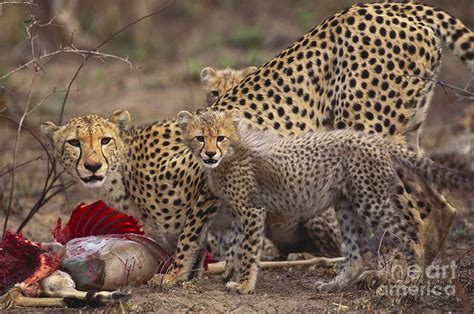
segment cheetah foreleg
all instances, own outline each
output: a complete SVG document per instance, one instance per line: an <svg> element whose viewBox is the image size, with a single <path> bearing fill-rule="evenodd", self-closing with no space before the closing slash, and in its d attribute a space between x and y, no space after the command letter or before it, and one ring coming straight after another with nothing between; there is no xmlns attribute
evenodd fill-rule
<svg viewBox="0 0 474 314"><path fill-rule="evenodd" d="M241 222L243 234L242 249L242 261L239 273L239 282L229 281L226 285L227 289L243 294L247 294L253 292L255 288L260 260L260 253L262 244L265 218L265 212L263 208L255 207L250 207L242 208L239 209L239 216L238 218Z"/></svg>
<svg viewBox="0 0 474 314"><path fill-rule="evenodd" d="M175 258L173 262L173 266L165 276L161 274L157 274L153 280L159 283L171 284L180 281L185 281L191 279L197 274L201 273L202 265L196 265L197 263L202 264L203 260L201 255L203 254L202 248L207 232L208 224L213 215L218 207L218 202L214 199L203 193L199 198L193 207L192 211L188 212L185 224L179 238L178 245Z"/></svg>

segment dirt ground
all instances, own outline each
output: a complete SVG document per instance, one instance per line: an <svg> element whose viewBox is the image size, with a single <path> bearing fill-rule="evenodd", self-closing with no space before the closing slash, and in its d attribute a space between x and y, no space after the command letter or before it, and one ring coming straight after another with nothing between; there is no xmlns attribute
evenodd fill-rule
<svg viewBox="0 0 474 314"><path fill-rule="evenodd" d="M204 96L199 83L198 71L205 66L223 67L228 66L238 67L261 64L300 37L305 31L332 14L356 1L254 1L208 0L196 2L191 1L178 1L167 11L148 22L138 36L136 32L119 37L100 51L126 56L140 69L140 75L122 62L109 60L104 63L96 60L89 61L76 80L66 106L65 120L80 114L93 113L109 115L117 108L130 110L133 123L144 123L175 116L181 110L197 109L204 104ZM128 287L123 290L132 292L132 298L124 304L102 308L86 308L93 311L228 312L301 312L385 310L407 310L419 312L428 309L441 311L473 309L474 303L474 210L471 203L462 210L456 219L445 247L435 264L448 264L453 260L458 262L455 296L423 297L419 299L380 297L374 291L354 289L348 292L332 294L318 294L312 288L312 283L321 278L328 279L335 274L333 269L294 268L287 270L261 270L255 294L243 296L226 292L218 276L206 277L199 281L172 287ZM422 145L428 153L456 147L459 139L469 136L472 154L473 133L459 131L458 123L466 110L473 110L474 102L459 99L454 90L438 85L422 138ZM26 120L26 125L38 135L40 123L45 120L57 121L64 90L83 58L75 56L54 58L43 66L32 90L31 104L43 103ZM40 156L44 157L18 169L12 203L12 209L8 227L16 230L40 194L44 180L46 168L44 153L36 141L26 133L21 135L17 164ZM50 231L59 217L66 219L74 205L80 202L96 200L94 193L75 185L46 204L23 230L26 237L36 241L48 241L52 239ZM86 15L80 9L78 15L84 28L75 35L82 44L93 47L114 30L134 17L110 10L111 2L101 2ZM32 70L23 70L0 81L9 91L0 89L0 113L18 121L27 102L29 88L32 81ZM0 48L0 76L29 59L28 41L1 37ZM463 88L472 77L467 68L446 48L443 55L443 63L440 80ZM0 119L0 171L11 164L16 130L12 124ZM474 1L452 1L424 1L434 3L461 19L469 28L474 29ZM9 197L11 175L0 176L0 223L4 219ZM38 41L38 47L46 51L53 50L63 38L55 30L54 36L47 33ZM0 30L10 14L6 7L0 17ZM145 9L155 7L161 2L151 1ZM110 18L108 11L120 15L120 19ZM91 6L92 1L86 1L84 7ZM64 175L63 179L66 183L70 179ZM16 307L13 311L24 311Z"/></svg>

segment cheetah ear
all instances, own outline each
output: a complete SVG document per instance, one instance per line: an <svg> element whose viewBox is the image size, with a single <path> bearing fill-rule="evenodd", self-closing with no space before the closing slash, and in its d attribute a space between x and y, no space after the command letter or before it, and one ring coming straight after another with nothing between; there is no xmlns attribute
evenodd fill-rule
<svg viewBox="0 0 474 314"><path fill-rule="evenodd" d="M54 133L60 129L60 127L50 121L46 121L41 124L41 128L40 126L42 136L46 139L47 144L51 146L53 145L53 139Z"/></svg>
<svg viewBox="0 0 474 314"><path fill-rule="evenodd" d="M127 110L120 109L116 111L109 117L109 121L117 125L120 131L121 130L125 130L127 127L131 119L129 112Z"/></svg>
<svg viewBox="0 0 474 314"><path fill-rule="evenodd" d="M257 69L258 68L254 66L250 66L242 70L242 78L245 77L250 74L255 72Z"/></svg>
<svg viewBox="0 0 474 314"><path fill-rule="evenodd" d="M231 121L235 128L239 128L238 127L241 121L241 114L239 110L238 109L234 109L229 112L228 113L228 119L229 117Z"/></svg>
<svg viewBox="0 0 474 314"><path fill-rule="evenodd" d="M215 77L217 73L216 70L210 67L206 67L202 69L200 74L201 84L202 86L206 86L210 83L210 79L213 77Z"/></svg>
<svg viewBox="0 0 474 314"><path fill-rule="evenodd" d="M191 113L187 111L180 111L177 116L177 121L179 126L183 132L186 132L188 129L189 124L192 119L193 119L194 115Z"/></svg>

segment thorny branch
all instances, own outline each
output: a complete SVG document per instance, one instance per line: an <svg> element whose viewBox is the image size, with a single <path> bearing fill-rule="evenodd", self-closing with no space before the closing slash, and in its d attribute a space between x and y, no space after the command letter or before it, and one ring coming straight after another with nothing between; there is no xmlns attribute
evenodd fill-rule
<svg viewBox="0 0 474 314"><path fill-rule="evenodd" d="M146 19L155 15L169 7L175 0L170 0L170 1L152 12L129 23L120 29L113 33L107 38L100 43L93 51L96 51L106 44L118 35L134 25ZM68 91L71 89L72 85L78 76L80 72L87 62L92 55L90 52L83 60L83 61L77 69L68 85L67 89ZM63 100L59 117L59 124L62 124L65 106L70 92L66 92L66 94Z"/></svg>
<svg viewBox="0 0 474 314"><path fill-rule="evenodd" d="M78 49L72 46L67 46L53 52L47 53L44 54L21 65L0 77L0 81L19 71L25 68L32 66L38 66L38 61L42 60L46 58L50 58L60 54L74 54L79 55L85 58L90 54L90 56L97 58L102 61L106 59L114 59L125 63L129 65L129 67L138 71L138 69L129 61L128 57L126 58L121 57L114 55L90 50Z"/></svg>

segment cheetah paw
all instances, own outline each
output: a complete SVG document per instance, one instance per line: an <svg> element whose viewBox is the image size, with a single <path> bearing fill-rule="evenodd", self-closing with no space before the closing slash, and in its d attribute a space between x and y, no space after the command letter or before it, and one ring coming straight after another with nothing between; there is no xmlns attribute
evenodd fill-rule
<svg viewBox="0 0 474 314"><path fill-rule="evenodd" d="M155 274L153 278L148 281L149 286L153 287L164 286L171 286L175 284L180 281L182 281L178 278L180 277L175 274Z"/></svg>
<svg viewBox="0 0 474 314"><path fill-rule="evenodd" d="M287 259L289 261L307 260L314 258L314 257L312 254L304 252L300 253L292 253L288 254Z"/></svg>
<svg viewBox="0 0 474 314"><path fill-rule="evenodd" d="M334 281L327 282L317 281L315 285L315 289L319 292L328 293L332 293L341 291L342 289L338 283L333 280Z"/></svg>
<svg viewBox="0 0 474 314"><path fill-rule="evenodd" d="M226 269L222 275L221 276L221 277L224 282L228 282L233 278L234 274L234 270L232 269L233 270Z"/></svg>
<svg viewBox="0 0 474 314"><path fill-rule="evenodd" d="M374 289L381 285L381 284L385 284L389 282L387 275L384 271L376 270L367 270L362 273L357 279L356 283L359 288L361 288L368 289L366 288Z"/></svg>
<svg viewBox="0 0 474 314"><path fill-rule="evenodd" d="M226 289L229 291L238 292L236 293L243 294L248 294L253 292L254 288L255 287L250 287L250 285L237 282L233 281L230 281L226 283Z"/></svg>

